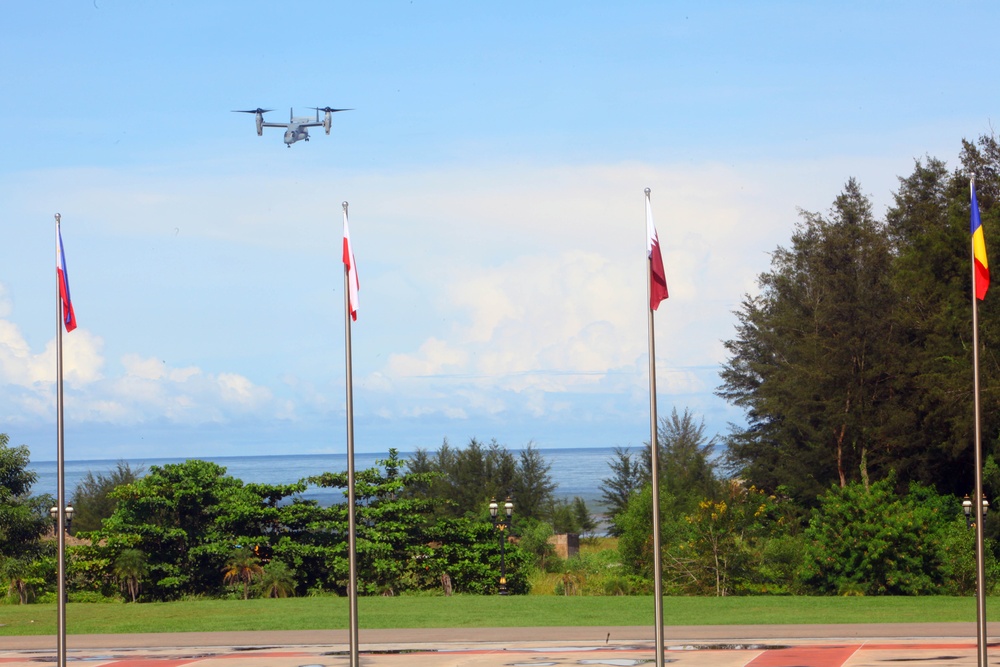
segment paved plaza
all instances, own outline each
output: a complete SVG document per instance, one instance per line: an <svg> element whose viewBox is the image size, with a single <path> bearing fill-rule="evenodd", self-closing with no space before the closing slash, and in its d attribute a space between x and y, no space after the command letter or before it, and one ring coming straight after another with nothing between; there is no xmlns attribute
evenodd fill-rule
<svg viewBox="0 0 1000 667"><path fill-rule="evenodd" d="M667 628L667 663L676 667L894 667L905 665L963 667L976 665L975 626L970 623L924 624L757 626L692 626ZM652 627L609 627L391 630L361 631L361 664L366 667L475 667L637 666L653 664L655 658ZM349 664L346 631L183 633L128 635L70 635L67 640L69 662L94 667L336 667ZM55 638L51 636L0 638L0 667L38 667L56 662ZM990 647L990 665L1000 665L1000 645Z"/></svg>

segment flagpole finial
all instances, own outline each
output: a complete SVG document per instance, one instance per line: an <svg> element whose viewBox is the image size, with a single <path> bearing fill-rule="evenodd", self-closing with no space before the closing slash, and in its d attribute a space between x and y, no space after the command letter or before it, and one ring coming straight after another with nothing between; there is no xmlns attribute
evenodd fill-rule
<svg viewBox="0 0 1000 667"><path fill-rule="evenodd" d="M651 191L649 187L645 188L644 192L647 197L651 194Z"/></svg>
<svg viewBox="0 0 1000 667"><path fill-rule="evenodd" d="M343 201L345 202L342 202L342 207L345 213L346 213L348 209L348 205L349 205L347 201Z"/></svg>
<svg viewBox="0 0 1000 667"><path fill-rule="evenodd" d="M55 213L55 220L57 224L60 224L61 220L61 216L60 213Z"/></svg>

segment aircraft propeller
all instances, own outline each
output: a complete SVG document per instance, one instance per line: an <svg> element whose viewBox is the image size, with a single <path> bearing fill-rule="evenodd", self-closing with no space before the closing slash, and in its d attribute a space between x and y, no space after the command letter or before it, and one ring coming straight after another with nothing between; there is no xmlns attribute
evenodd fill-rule
<svg viewBox="0 0 1000 667"><path fill-rule="evenodd" d="M325 112L325 116L323 124L324 129L327 135L330 135L331 123L331 114L337 112L350 110L354 109L338 109L327 106L322 108L316 107L312 107L316 112L317 122L319 119L319 112L321 111Z"/></svg>
<svg viewBox="0 0 1000 667"><path fill-rule="evenodd" d="M322 111L328 113L330 113L351 110L355 109L338 109L327 106L322 108L316 107L310 107L313 109L317 111L317 112Z"/></svg>

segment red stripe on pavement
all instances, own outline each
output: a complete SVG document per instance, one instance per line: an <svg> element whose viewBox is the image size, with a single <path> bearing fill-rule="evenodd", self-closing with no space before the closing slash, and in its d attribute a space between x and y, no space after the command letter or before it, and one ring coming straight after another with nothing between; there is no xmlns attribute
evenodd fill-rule
<svg viewBox="0 0 1000 667"><path fill-rule="evenodd" d="M841 667L862 645L814 646L791 647L786 649L772 649L766 651L747 664L747 667Z"/></svg>

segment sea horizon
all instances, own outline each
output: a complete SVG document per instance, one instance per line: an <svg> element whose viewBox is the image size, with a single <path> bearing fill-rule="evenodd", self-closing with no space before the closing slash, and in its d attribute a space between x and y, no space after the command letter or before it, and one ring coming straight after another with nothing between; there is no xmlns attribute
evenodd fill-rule
<svg viewBox="0 0 1000 667"><path fill-rule="evenodd" d="M95 475L108 473L122 460L134 469L178 463L194 459L213 462L225 467L227 474L246 483L288 484L324 472L344 472L347 467L347 452L315 454L179 457L150 457L68 460L64 462L65 492L71 498L79 482L90 472ZM609 466L615 447L576 447L568 448L535 449L550 466L549 474L556 487L553 496L558 499L583 498L595 511L600 504L600 484L611 474ZM32 461L26 467L39 475L31 493L57 495L57 461ZM328 505L339 501L340 490L312 487L300 496ZM363 470L371 467L388 456L388 451L380 452L355 452L355 470ZM408 459L415 452L398 452L401 459ZM513 454L518 457L524 448L507 448ZM438 450L427 450L432 455ZM641 448L631 448L637 453Z"/></svg>

